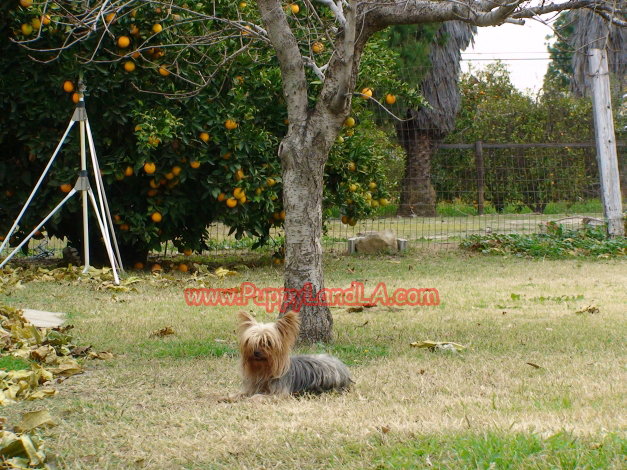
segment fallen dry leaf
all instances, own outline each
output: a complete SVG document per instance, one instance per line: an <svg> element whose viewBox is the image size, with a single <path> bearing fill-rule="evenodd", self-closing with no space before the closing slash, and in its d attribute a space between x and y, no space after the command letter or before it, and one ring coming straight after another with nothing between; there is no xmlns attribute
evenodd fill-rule
<svg viewBox="0 0 627 470"><path fill-rule="evenodd" d="M594 314L599 313L600 310L595 306L589 306L575 312L576 314L580 314L587 313Z"/></svg>
<svg viewBox="0 0 627 470"><path fill-rule="evenodd" d="M542 367L540 366L530 362L527 362L525 363L531 366L536 369L538 369Z"/></svg>
<svg viewBox="0 0 627 470"><path fill-rule="evenodd" d="M365 309L364 308L363 306L358 306L356 307L350 307L345 310L349 313L356 313L361 312Z"/></svg>
<svg viewBox="0 0 627 470"><path fill-rule="evenodd" d="M58 425L52 418L50 414L47 410L37 410L39 411L27 412L22 414L22 419L20 423L16 427L15 425L15 430L19 433L27 432L39 427L52 427Z"/></svg>
<svg viewBox="0 0 627 470"><path fill-rule="evenodd" d="M431 350L434 351L439 349L442 350L451 350L456 352L458 348L459 349L465 349L466 347L457 343L449 342L422 341L410 343L410 346L418 348Z"/></svg>
<svg viewBox="0 0 627 470"><path fill-rule="evenodd" d="M173 329L171 325L166 327L155 331L150 334L150 337L164 337L168 335L173 335L175 334Z"/></svg>

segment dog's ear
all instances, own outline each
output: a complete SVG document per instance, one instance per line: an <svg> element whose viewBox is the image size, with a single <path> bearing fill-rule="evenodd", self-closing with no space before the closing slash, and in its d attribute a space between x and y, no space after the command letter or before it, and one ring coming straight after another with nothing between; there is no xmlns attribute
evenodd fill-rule
<svg viewBox="0 0 627 470"><path fill-rule="evenodd" d="M300 323L299 315L294 312L287 312L283 317L276 321L275 325L277 329L283 338L284 342L289 345L290 348L294 346L298 338L299 329Z"/></svg>
<svg viewBox="0 0 627 470"><path fill-rule="evenodd" d="M239 331L244 331L250 327L258 323L257 322L249 313L248 313L244 311L239 311L237 315L238 315L239 323L239 328L238 326Z"/></svg>

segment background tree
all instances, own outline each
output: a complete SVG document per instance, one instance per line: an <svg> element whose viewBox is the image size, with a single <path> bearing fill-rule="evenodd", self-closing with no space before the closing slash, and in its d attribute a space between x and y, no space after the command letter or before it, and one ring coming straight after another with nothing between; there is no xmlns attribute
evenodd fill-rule
<svg viewBox="0 0 627 470"><path fill-rule="evenodd" d="M470 25L455 21L451 21L438 26L429 45L429 57L420 81L420 89L429 106L407 109L403 121L397 123L397 136L407 155L404 177L402 181L398 214L402 216L436 216L436 194L431 181L431 162L433 154L434 143L441 139L454 129L456 116L460 108L461 98L458 85L460 69L461 53L472 41L473 29ZM410 50L401 50L400 55L408 65L412 51L418 52L420 43L412 45ZM418 69L418 63L413 63L414 70Z"/></svg>
<svg viewBox="0 0 627 470"><path fill-rule="evenodd" d="M138 6L166 12L165 25L152 29L169 46L180 45L169 67L178 71L181 63L198 63L191 76L180 75L192 85L204 87L212 83L217 70L238 54L249 53L271 44L278 60L289 123L288 129L279 146L278 156L281 161L286 238L286 268L285 287L297 290L310 285L311 294L316 297L324 288L321 239L324 168L332 146L349 116L360 64L368 42L373 35L391 25L459 21L478 26L490 26L568 9L590 6L590 1L575 1L531 7L520 0L512 2L412 2L398 1L374 2L326 0L313 4L308 1L296 8L276 0L257 0L258 16L244 17L233 2L197 3L195 9L177 2L96 1L88 3L44 2L42 14L46 15L48 6L57 5L66 34L58 45L65 53L77 42L94 41L94 50L107 51L102 42L110 37L106 14L121 18L132 15ZM328 307L318 303L304 306L301 312L302 325L301 336L310 341L326 341L331 338L332 318ZM616 11L613 4L598 2L594 9L607 16ZM211 59L211 50L221 50L221 60ZM301 7L305 10L303 16L293 16ZM288 302L284 302L283 311L294 307ZM93 56L86 55L83 59L91 61ZM314 77L321 85L313 85Z"/></svg>

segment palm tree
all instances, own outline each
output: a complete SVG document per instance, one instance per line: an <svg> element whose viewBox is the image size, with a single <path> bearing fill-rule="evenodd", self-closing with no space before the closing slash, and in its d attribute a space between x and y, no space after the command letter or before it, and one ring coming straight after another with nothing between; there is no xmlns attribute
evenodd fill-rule
<svg viewBox="0 0 627 470"><path fill-rule="evenodd" d="M431 182L431 160L435 143L443 138L454 129L456 116L460 108L461 100L458 84L460 70L461 50L465 49L473 40L473 33L477 30L463 22L452 21L444 23L437 29L429 54L430 67L421 82L422 93L431 108L410 109L406 111L405 120L398 124L396 130L399 141L406 153L405 173L402 182L401 194L398 215L405 216L436 216L436 194Z"/></svg>

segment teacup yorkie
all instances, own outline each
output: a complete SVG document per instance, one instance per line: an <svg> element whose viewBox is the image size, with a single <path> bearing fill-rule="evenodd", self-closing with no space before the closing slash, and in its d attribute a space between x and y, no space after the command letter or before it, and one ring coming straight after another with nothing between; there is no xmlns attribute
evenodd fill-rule
<svg viewBox="0 0 627 470"><path fill-rule="evenodd" d="M350 374L346 366L337 358L327 355L288 355L298 339L300 322L297 314L293 312L287 313L274 323L259 323L248 313L242 311L238 313L239 323L239 347L241 355L241 365L243 380L243 390L239 396L248 397L259 395L286 396L307 393L319 393L332 390L342 391L349 388L351 384Z"/></svg>

